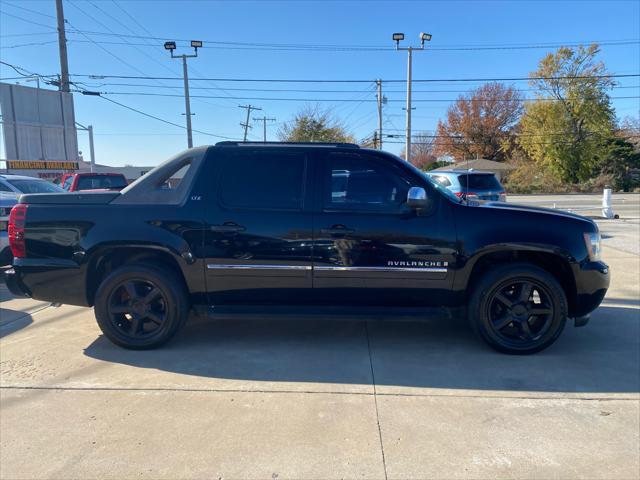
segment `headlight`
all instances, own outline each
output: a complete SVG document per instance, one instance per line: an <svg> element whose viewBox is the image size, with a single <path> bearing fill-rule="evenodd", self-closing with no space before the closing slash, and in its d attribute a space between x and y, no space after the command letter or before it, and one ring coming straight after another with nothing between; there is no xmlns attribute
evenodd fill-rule
<svg viewBox="0 0 640 480"><path fill-rule="evenodd" d="M601 241L601 237L599 231L594 233L585 233L584 238L590 261L596 261L600 260Z"/></svg>

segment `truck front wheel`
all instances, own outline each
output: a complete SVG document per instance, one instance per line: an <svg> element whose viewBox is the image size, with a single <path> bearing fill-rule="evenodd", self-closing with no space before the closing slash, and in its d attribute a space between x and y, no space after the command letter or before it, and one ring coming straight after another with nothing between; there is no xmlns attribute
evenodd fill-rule
<svg viewBox="0 0 640 480"><path fill-rule="evenodd" d="M127 349L149 349L157 347L169 340L185 323L189 313L188 295L181 279L169 270L146 264L133 264L118 268L105 277L97 290L95 300L95 314L100 330L114 343Z"/></svg>
<svg viewBox="0 0 640 480"><path fill-rule="evenodd" d="M551 345L558 338L565 326L567 314L567 300L563 289L555 277L546 271L532 264L520 263L499 266L482 275L471 296L468 312L470 324L476 333L493 348L504 353L517 354L528 354L540 351Z"/></svg>

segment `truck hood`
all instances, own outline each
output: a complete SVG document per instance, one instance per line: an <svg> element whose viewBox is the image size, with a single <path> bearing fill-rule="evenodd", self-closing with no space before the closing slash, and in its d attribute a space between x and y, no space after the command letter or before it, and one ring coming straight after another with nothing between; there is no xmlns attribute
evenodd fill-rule
<svg viewBox="0 0 640 480"><path fill-rule="evenodd" d="M477 205L481 208L490 208L496 210L518 211L532 213L536 213L558 217L568 218L585 222L595 225L595 222L586 217L566 211L542 207L538 207L504 202L488 202Z"/></svg>

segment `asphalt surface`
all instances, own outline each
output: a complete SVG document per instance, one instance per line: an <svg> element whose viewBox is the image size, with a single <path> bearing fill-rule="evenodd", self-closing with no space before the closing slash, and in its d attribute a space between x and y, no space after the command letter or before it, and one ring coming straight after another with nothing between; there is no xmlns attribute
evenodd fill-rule
<svg viewBox="0 0 640 480"><path fill-rule="evenodd" d="M612 287L587 327L575 328L569 323L557 343L540 354L524 357L501 355L484 346L459 322L402 323L382 322L261 321L257 318L224 322L193 318L176 339L160 350L141 352L121 350L102 337L90 309L70 306L55 307L28 299L16 299L0 286L0 478L149 478L299 479L538 478L584 478L639 479L640 473L640 256L616 246L619 238L639 241L638 231L611 220L623 233L605 237L603 256L612 269Z"/></svg>

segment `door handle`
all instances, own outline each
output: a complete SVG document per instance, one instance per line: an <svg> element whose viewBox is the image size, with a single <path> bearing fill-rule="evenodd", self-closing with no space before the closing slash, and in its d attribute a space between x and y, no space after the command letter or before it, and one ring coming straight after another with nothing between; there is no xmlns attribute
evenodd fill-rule
<svg viewBox="0 0 640 480"><path fill-rule="evenodd" d="M224 224L222 225L211 225L210 230L214 232L225 233L237 233L246 230L245 227L235 224Z"/></svg>
<svg viewBox="0 0 640 480"><path fill-rule="evenodd" d="M352 229L347 228L343 226L334 226L334 227L322 229L320 231L321 234L326 235L337 236L341 236L348 235L354 233L354 230Z"/></svg>

